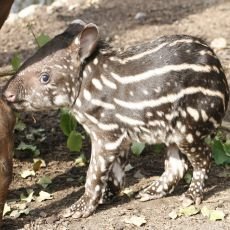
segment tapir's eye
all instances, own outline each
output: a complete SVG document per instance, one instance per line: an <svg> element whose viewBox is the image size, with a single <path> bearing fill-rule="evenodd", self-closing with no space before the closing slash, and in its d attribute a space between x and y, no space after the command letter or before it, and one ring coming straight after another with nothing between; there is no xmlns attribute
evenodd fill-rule
<svg viewBox="0 0 230 230"><path fill-rule="evenodd" d="M40 82L43 84L47 84L50 80L50 75L47 73L42 73L40 76Z"/></svg>

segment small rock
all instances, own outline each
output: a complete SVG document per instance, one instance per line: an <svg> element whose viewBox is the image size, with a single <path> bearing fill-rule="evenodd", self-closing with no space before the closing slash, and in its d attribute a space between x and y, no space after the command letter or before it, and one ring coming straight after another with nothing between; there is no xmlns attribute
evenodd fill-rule
<svg viewBox="0 0 230 230"><path fill-rule="evenodd" d="M52 224L55 223L58 218L57 216L53 215L52 216L46 219L46 221L48 224Z"/></svg>
<svg viewBox="0 0 230 230"><path fill-rule="evenodd" d="M134 19L140 22L142 22L146 20L147 16L148 15L144 12L139 12L135 15Z"/></svg>
<svg viewBox="0 0 230 230"><path fill-rule="evenodd" d="M51 7L55 8L59 8L65 6L67 6L69 4L65 1L67 0L58 0L54 1L51 5Z"/></svg>
<svg viewBox="0 0 230 230"><path fill-rule="evenodd" d="M116 222L118 223L114 224L114 230L122 230L126 228L124 227L126 227L124 223L120 222Z"/></svg>
<svg viewBox="0 0 230 230"><path fill-rule="evenodd" d="M11 24L12 24L16 22L17 19L18 21L18 14L14 13L10 13L6 21L6 23Z"/></svg>
<svg viewBox="0 0 230 230"><path fill-rule="evenodd" d="M139 169L134 175L134 178L139 179L145 178L144 177L144 176L140 171Z"/></svg>
<svg viewBox="0 0 230 230"><path fill-rule="evenodd" d="M223 49L227 47L227 42L225 38L221 37L217 38L216 38L210 43L212 44L210 44L212 48L217 49Z"/></svg>
<svg viewBox="0 0 230 230"><path fill-rule="evenodd" d="M43 211L41 213L40 211L40 216L44 218L47 217L47 213Z"/></svg>
<svg viewBox="0 0 230 230"><path fill-rule="evenodd" d="M21 10L18 14L19 17L21 18L25 18L34 14L38 8L42 7L41 6L36 4L32 4L34 5L31 5Z"/></svg>
<svg viewBox="0 0 230 230"><path fill-rule="evenodd" d="M133 169L134 167L130 164L128 164L126 165L124 170L126 171L124 172L127 172Z"/></svg>

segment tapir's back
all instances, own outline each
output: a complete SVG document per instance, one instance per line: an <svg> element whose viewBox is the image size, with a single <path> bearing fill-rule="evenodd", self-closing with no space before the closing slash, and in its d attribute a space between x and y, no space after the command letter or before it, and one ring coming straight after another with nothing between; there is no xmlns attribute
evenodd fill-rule
<svg viewBox="0 0 230 230"><path fill-rule="evenodd" d="M167 114L172 119L179 116L195 116L195 119L182 119L190 122L191 127L195 121L198 124L207 122L212 123L211 128L207 123L207 132L219 125L227 108L229 97L229 89L223 69L218 59L210 47L207 46L205 42L200 39L184 35L174 35L170 36L165 36L158 39L153 42L130 48L119 56L109 58L109 67L112 62L112 68L108 70L108 77L116 82L117 86L117 90L114 96L107 100L114 101L118 111L126 114L126 116L132 112L132 118L145 120L145 124L149 122L148 114L153 114L152 119L157 120L162 119L158 114L164 114L167 118Z"/></svg>
<svg viewBox="0 0 230 230"><path fill-rule="evenodd" d="M170 36L164 36L150 43L146 43L139 46L131 47L125 52L118 57L112 57L109 59L113 62L115 73L111 73L114 79L115 79L123 85L132 86L140 84L145 85L146 89L150 89L158 97L173 93L177 93L182 89L189 87L200 87L207 88L214 91L219 91L223 93L225 98L228 99L228 88L223 69L218 59L212 49L203 41L197 38L185 35L174 35ZM147 97L143 94L143 98Z"/></svg>

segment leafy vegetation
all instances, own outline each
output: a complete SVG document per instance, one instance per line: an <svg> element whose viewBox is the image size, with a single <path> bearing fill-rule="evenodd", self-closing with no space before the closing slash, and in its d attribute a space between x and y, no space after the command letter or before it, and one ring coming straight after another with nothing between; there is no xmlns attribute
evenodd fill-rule
<svg viewBox="0 0 230 230"><path fill-rule="evenodd" d="M21 58L18 54L14 54L13 58L11 60L11 65L14 71L16 72L19 68L20 67L22 62Z"/></svg>
<svg viewBox="0 0 230 230"><path fill-rule="evenodd" d="M66 109L62 109L61 112L60 127L63 132L67 137L67 146L69 149L71 151L76 152L74 151L78 152L81 150L82 146L82 134L76 131L77 123L75 119L71 113L67 110Z"/></svg>
<svg viewBox="0 0 230 230"><path fill-rule="evenodd" d="M134 155L139 156L143 151L145 147L145 144L136 142L134 142L131 147L131 150Z"/></svg>
<svg viewBox="0 0 230 230"><path fill-rule="evenodd" d="M225 214L222 210L218 210L210 209L206 206L201 207L192 205L191 206L185 207L180 207L178 210L176 209L169 213L169 217L172 219L176 219L181 217L182 216L188 217L199 214L199 213L203 215L205 217L212 221L223 220L224 220L225 216Z"/></svg>
<svg viewBox="0 0 230 230"><path fill-rule="evenodd" d="M220 131L216 133L218 134L213 138L214 139L208 138L206 141L211 148L212 152L212 156L214 160L214 161L217 165L230 164L230 139L226 140L225 139L224 134Z"/></svg>
<svg viewBox="0 0 230 230"><path fill-rule="evenodd" d="M39 48L43 46L50 41L50 37L47 35L42 33L42 34L37 37L36 36L36 41L38 45Z"/></svg>

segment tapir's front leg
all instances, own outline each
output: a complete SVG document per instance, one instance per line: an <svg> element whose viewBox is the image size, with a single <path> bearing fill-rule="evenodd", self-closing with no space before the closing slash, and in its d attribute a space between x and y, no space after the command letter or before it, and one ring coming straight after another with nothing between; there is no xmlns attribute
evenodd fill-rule
<svg viewBox="0 0 230 230"><path fill-rule="evenodd" d="M92 147L91 158L86 180L85 188L85 192L79 200L74 204L70 207L70 211L73 216L73 218L86 217L90 215L94 212L98 205L106 188L110 170L112 169L113 164L115 161L117 156L119 156L119 152L129 149L129 144L126 138L126 133L122 133L119 137L111 135L103 135L103 139L99 138L95 139L95 137L91 139L92 141Z"/></svg>

